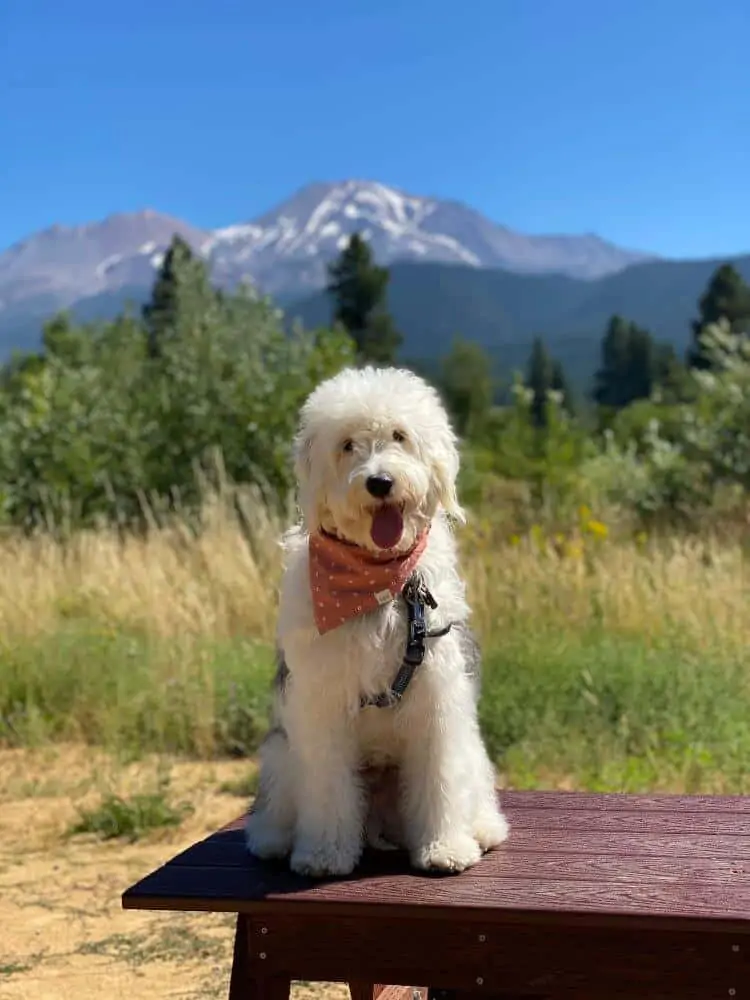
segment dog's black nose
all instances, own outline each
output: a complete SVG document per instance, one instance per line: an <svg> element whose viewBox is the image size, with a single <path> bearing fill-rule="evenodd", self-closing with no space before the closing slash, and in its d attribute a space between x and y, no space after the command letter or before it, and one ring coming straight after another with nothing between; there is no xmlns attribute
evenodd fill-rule
<svg viewBox="0 0 750 1000"><path fill-rule="evenodd" d="M365 484L368 491L371 495L379 499L383 499L389 495L393 486L393 480L391 476L385 473L380 473L368 477Z"/></svg>

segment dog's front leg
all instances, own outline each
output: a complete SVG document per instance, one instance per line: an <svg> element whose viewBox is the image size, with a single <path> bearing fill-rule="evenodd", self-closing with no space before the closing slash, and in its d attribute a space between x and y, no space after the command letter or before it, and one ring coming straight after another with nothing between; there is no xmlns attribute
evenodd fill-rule
<svg viewBox="0 0 750 1000"><path fill-rule="evenodd" d="M411 735L406 744L402 765L402 800L407 839L412 863L422 869L461 872L481 859L482 850L474 834L472 808L475 795L472 770L475 765L478 740L473 699L468 683L460 676L444 688L440 677L432 677L426 670L418 687L406 697L413 698L409 705L402 705L409 715L408 726Z"/></svg>
<svg viewBox="0 0 750 1000"><path fill-rule="evenodd" d="M297 820L290 866L296 872L312 876L347 875L354 869L362 853L365 802L357 767L358 753L353 721L341 696L322 687L314 691L297 690L287 716L293 759Z"/></svg>

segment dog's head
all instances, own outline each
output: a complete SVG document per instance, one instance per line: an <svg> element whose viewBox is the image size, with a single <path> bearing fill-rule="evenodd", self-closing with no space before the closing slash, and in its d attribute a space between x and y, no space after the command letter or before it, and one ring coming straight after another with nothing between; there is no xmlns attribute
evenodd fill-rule
<svg viewBox="0 0 750 1000"><path fill-rule="evenodd" d="M323 529L372 552L407 551L441 507L452 517L463 518L455 490L459 461L456 438L437 392L415 374L397 368L347 369L318 386L303 405L296 443L296 471L300 489L300 501L308 530Z"/></svg>

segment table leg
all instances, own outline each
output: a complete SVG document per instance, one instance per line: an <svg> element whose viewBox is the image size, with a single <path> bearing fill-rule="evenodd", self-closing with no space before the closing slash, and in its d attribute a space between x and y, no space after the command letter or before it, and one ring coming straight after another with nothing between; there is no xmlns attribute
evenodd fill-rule
<svg viewBox="0 0 750 1000"><path fill-rule="evenodd" d="M283 977L258 975L257 968L251 966L249 955L249 924L246 916L238 914L235 934L233 959L229 990L229 1000L289 1000L291 981Z"/></svg>

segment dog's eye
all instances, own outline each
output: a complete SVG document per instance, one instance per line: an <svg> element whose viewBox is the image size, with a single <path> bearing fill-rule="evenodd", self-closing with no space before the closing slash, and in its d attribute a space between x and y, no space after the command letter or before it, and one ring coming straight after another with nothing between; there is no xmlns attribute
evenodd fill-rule
<svg viewBox="0 0 750 1000"><path fill-rule="evenodd" d="M403 443L406 437L404 433L400 431L396 430L393 433L393 440L398 443Z"/></svg>
<svg viewBox="0 0 750 1000"><path fill-rule="evenodd" d="M353 450L354 444L351 439L346 439L342 445L342 450L347 453L351 453Z"/></svg>

